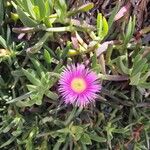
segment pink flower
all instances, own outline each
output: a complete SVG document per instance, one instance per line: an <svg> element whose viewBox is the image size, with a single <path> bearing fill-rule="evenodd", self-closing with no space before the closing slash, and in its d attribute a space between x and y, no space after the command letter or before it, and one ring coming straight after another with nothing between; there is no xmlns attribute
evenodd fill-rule
<svg viewBox="0 0 150 150"><path fill-rule="evenodd" d="M91 102L94 102L98 95L96 94L101 90L101 86L98 80L98 78L96 74L90 70L85 68L85 66L81 64L77 64L77 66L74 65L68 66L65 68L61 75L59 83L59 91L61 94L66 104L74 104L80 107L83 107L87 105Z"/></svg>

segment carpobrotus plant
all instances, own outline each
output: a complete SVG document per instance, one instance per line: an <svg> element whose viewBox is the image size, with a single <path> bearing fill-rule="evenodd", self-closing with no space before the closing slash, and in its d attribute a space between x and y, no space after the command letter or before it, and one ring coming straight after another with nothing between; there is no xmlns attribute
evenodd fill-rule
<svg viewBox="0 0 150 150"><path fill-rule="evenodd" d="M97 97L97 93L101 90L101 86L98 80L98 78L96 74L92 71L87 68L85 68L85 66L81 64L77 64L77 66L73 65L69 66L66 67L62 73L61 76L59 83L59 91L61 94L66 104L74 104L80 107L82 107L87 106L90 102L94 102Z"/></svg>

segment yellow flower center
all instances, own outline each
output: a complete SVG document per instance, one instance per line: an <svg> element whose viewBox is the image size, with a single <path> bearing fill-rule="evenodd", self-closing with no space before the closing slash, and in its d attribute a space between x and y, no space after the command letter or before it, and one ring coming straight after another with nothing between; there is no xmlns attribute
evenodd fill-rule
<svg viewBox="0 0 150 150"><path fill-rule="evenodd" d="M80 78L74 78L71 82L71 87L74 92L81 93L86 89L86 83L84 79Z"/></svg>

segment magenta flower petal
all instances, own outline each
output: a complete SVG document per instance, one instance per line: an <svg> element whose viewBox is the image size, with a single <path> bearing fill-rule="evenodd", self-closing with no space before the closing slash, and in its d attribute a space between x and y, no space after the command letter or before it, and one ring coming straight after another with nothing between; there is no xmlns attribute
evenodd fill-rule
<svg viewBox="0 0 150 150"><path fill-rule="evenodd" d="M90 70L86 68L85 67L85 66L81 64L77 64L77 66L73 65L69 66L66 67L62 73L59 82L59 91L62 96L63 99L66 104L75 104L80 107L83 107L87 105L92 102L94 102L98 95L96 94L101 90L101 86L98 80L98 78L96 74Z"/></svg>

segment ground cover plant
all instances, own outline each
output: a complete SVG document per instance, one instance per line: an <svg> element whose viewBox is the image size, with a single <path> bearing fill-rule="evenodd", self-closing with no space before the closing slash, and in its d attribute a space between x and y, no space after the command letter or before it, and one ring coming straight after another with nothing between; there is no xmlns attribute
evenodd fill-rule
<svg viewBox="0 0 150 150"><path fill-rule="evenodd" d="M116 150L150 150L150 144L150 49L149 45L150 39L149 10L149 0L140 0L139 2L132 0L127 1L121 0L84 1L78 0L0 0L0 149L17 150L90 150L94 149L99 150L107 150L111 149Z"/></svg>

